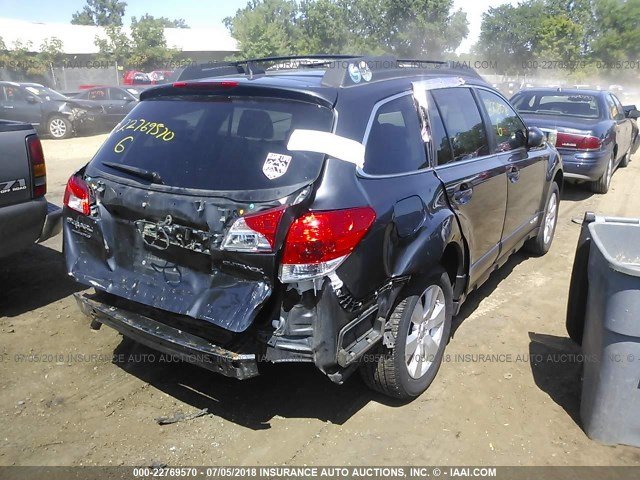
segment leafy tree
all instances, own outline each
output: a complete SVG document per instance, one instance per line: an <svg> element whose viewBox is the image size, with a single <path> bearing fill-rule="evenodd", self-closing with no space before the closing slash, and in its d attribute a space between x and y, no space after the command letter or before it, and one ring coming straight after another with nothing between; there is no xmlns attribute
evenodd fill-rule
<svg viewBox="0 0 640 480"><path fill-rule="evenodd" d="M121 27L116 25L110 25L105 28L106 39L99 36L95 37L94 43L98 48L99 52L97 56L101 62L109 63L114 63L120 65L126 64L131 54L132 47L129 38L123 32Z"/></svg>
<svg viewBox="0 0 640 480"><path fill-rule="evenodd" d="M584 30L582 26L572 21L565 15L555 15L547 17L541 21L537 41L539 52L538 54L541 58L564 62L570 70L574 69L581 57L581 47L584 36Z"/></svg>
<svg viewBox="0 0 640 480"><path fill-rule="evenodd" d="M87 0L87 3L81 11L78 11L72 15L71 24L84 25L109 26L111 25L122 26L122 20L125 12L126 2L115 0Z"/></svg>
<svg viewBox="0 0 640 480"><path fill-rule="evenodd" d="M187 29L191 27L186 23L186 21L185 20L181 18L172 20L166 17L160 17L156 20L158 20L162 22L164 27L167 28L180 28Z"/></svg>
<svg viewBox="0 0 640 480"><path fill-rule="evenodd" d="M353 44L353 33L349 31L349 25L347 17L348 11L344 3L340 4L333 0L303 0L300 4L300 10L297 22L300 33L300 37L295 48L296 53L305 54L325 53L330 54L348 53L362 50Z"/></svg>
<svg viewBox="0 0 640 480"><path fill-rule="evenodd" d="M512 73L522 70L523 66L534 59L534 53L538 47L538 37L540 29L540 21L547 16L546 8L542 0L534 0L514 6L507 4L490 8L483 15L480 37L475 49L476 53L482 55L485 59L497 62L499 68L508 73Z"/></svg>
<svg viewBox="0 0 640 480"><path fill-rule="evenodd" d="M160 68L168 62L176 58L180 54L179 50L167 47L166 40L164 34L164 25L162 20L155 18L148 14L144 14L139 20L134 17L132 18L131 27L132 48L128 63L130 66L144 70L152 70L156 68Z"/></svg>
<svg viewBox="0 0 640 480"><path fill-rule="evenodd" d="M225 23L234 37L239 41L243 56L248 57L289 54L322 53L369 53L374 54L391 53L401 56L429 56L434 58L454 51L468 32L466 16L461 10L452 12L453 0L303 0L299 3L285 0L252 0L245 8L238 10L235 16L225 19Z"/></svg>
<svg viewBox="0 0 640 480"><path fill-rule="evenodd" d="M595 17L596 33L591 46L592 54L595 59L609 62L613 60L637 60L640 56L640 0L595 0L595 7L594 11Z"/></svg>
<svg viewBox="0 0 640 480"><path fill-rule="evenodd" d="M378 21L380 28L378 33L385 50L400 56L438 58L452 54L468 33L468 22L465 13L461 10L452 12L453 0L383 0L381 4L383 14Z"/></svg>
<svg viewBox="0 0 640 480"><path fill-rule="evenodd" d="M299 30L297 26L297 17L299 13L298 5L294 2L283 0L250 0L246 7L239 9L234 17L228 17L223 21L231 33L239 42L243 57L248 58L292 54L296 52L299 39Z"/></svg>
<svg viewBox="0 0 640 480"><path fill-rule="evenodd" d="M62 61L64 57L63 48L63 43L58 37L51 37L43 40L43 41L40 47L40 51L37 56L38 60L49 68L51 68Z"/></svg>

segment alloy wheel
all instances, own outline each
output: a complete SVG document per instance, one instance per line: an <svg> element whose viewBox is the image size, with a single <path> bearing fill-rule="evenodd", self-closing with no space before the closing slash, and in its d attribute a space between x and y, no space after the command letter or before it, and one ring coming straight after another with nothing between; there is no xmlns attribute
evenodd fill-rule
<svg viewBox="0 0 640 480"><path fill-rule="evenodd" d="M405 353L405 360L407 369L410 376L415 379L423 377L434 363L437 354L443 339L444 324L446 317L446 304L444 292L439 285L431 285L419 298L413 310L409 324L409 331L406 338Z"/></svg>
<svg viewBox="0 0 640 480"><path fill-rule="evenodd" d="M544 228L544 244L547 245L551 241L555 226L557 216L558 206L558 195L554 192L551 196L549 200L545 217Z"/></svg>
<svg viewBox="0 0 640 480"><path fill-rule="evenodd" d="M50 125L50 132L52 136L56 138L60 138L64 136L67 131L67 127L64 121L61 119L56 118L56 119L51 120Z"/></svg>

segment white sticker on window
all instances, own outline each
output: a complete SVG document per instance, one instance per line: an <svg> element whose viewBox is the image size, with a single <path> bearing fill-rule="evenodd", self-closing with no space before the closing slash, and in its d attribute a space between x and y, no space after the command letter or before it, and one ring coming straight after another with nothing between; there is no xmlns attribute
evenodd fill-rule
<svg viewBox="0 0 640 480"><path fill-rule="evenodd" d="M271 153L268 154L262 169L265 176L271 180L278 178L284 175L287 171L292 158L291 156L269 152Z"/></svg>

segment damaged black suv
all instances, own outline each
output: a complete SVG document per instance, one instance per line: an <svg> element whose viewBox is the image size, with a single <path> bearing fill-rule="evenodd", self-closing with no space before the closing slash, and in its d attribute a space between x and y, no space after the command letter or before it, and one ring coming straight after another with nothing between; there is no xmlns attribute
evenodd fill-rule
<svg viewBox="0 0 640 480"><path fill-rule="evenodd" d="M318 56L301 58L273 58L186 68L176 82L143 91L139 105L117 126L89 164L69 179L64 199L64 248L69 275L96 291L75 296L96 329L103 323L145 345L228 376L244 379L257 375L260 362L310 362L338 384L359 368L368 385L388 395L405 399L417 396L429 386L439 368L450 333L452 319L467 295L524 244L534 254L546 254L554 235L562 178L561 159L537 128L528 129L507 101L470 69L454 69L446 63L343 56Z"/></svg>

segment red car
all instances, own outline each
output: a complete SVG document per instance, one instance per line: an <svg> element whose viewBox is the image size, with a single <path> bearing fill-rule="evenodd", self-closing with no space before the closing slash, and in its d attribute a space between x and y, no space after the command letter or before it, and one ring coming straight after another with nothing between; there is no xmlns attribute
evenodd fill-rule
<svg viewBox="0 0 640 480"><path fill-rule="evenodd" d="M148 74L143 72L131 70L130 71L126 71L123 77L123 85L147 85L152 84L152 81Z"/></svg>

